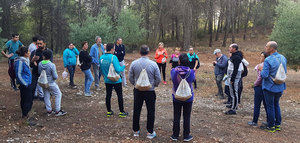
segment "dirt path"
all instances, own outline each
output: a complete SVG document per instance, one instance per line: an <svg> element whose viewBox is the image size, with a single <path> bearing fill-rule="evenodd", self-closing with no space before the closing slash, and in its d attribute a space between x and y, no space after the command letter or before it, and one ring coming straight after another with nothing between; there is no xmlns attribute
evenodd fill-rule
<svg viewBox="0 0 300 143"><path fill-rule="evenodd" d="M38 125L31 127L24 124L20 118L21 114L19 103L19 92L15 92L10 89L6 62L1 62L0 75L0 142L24 142L28 141L47 142L147 142L170 142L169 138L172 133L172 128L173 110L171 94L171 85L169 80L167 85L162 85L155 90L157 94L155 127L158 137L151 141L146 138L146 112L144 104L141 117L141 136L135 139L132 135L133 94L131 85L124 89L124 103L125 109L131 115L123 120L116 116L109 118L105 116L106 111L105 102L105 89L103 83L99 92L94 91L94 96L89 98L82 96L84 79L83 74L78 68L75 74L75 82L80 86L75 90L69 88L67 82L59 78L58 83L63 93L62 108L69 113L63 117L49 117L45 114L44 103L35 100L31 114L37 121ZM268 133L257 128L248 127L247 122L252 119L253 101L253 90L251 86L255 79L255 72L252 70L258 62L258 52L246 52L247 59L251 64L249 70L249 74L244 80L244 89L242 97L242 103L239 107L237 116L224 116L226 109L222 101L214 97L216 86L214 81L212 61L214 57L203 52L199 56L201 60L201 67L197 74L199 88L195 92L195 100L193 104L193 108L191 120L191 133L194 137L194 142L289 142L299 142L300 138L300 74L290 70L289 71L287 84L288 88L281 99L282 119L282 132ZM54 59L60 76L63 69L61 59ZM116 112L118 111L116 94L113 93L112 104L112 109ZM138 54L129 54L126 60L129 62L138 57ZM265 120L265 111L262 109L259 123ZM167 78L170 77L168 72Z"/></svg>

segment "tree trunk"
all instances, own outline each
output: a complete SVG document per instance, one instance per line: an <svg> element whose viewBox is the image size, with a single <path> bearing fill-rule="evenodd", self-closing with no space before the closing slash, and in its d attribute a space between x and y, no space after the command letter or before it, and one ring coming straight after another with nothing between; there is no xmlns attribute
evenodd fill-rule
<svg viewBox="0 0 300 143"><path fill-rule="evenodd" d="M213 4L212 0L210 0L209 3L209 16L208 14L209 18L209 34L210 36L209 41L209 47L212 47L213 33Z"/></svg>
<svg viewBox="0 0 300 143"><path fill-rule="evenodd" d="M247 16L247 17L244 23L244 31L243 40L246 40L246 36L247 32L248 24L250 17L251 13L252 5L251 1L247 1L249 2L248 6L249 5Z"/></svg>
<svg viewBox="0 0 300 143"><path fill-rule="evenodd" d="M184 10L185 12L184 16L183 29L183 49L187 50L188 49L189 49L191 41L191 34L192 18L192 7L190 1L186 1L185 4Z"/></svg>
<svg viewBox="0 0 300 143"><path fill-rule="evenodd" d="M147 39L149 43L150 31L150 8L149 1L147 0L145 2L145 27L147 31Z"/></svg>
<svg viewBox="0 0 300 143"><path fill-rule="evenodd" d="M175 25L176 31L175 29L176 33L176 41L179 42L180 40L180 29L178 17L176 15L175 20Z"/></svg>
<svg viewBox="0 0 300 143"><path fill-rule="evenodd" d="M225 1L226 5L225 16L226 17L225 22L224 31L224 35L222 45L222 47L226 47L226 43L228 35L229 19L230 19L229 16L229 9L228 5L231 5L227 3L229 2L227 1Z"/></svg>
<svg viewBox="0 0 300 143"><path fill-rule="evenodd" d="M175 16L172 16L172 23L171 27L172 25L171 35L171 39L174 40L175 38Z"/></svg>
<svg viewBox="0 0 300 143"><path fill-rule="evenodd" d="M62 21L61 6L61 0L57 0L56 17L56 22L57 20L56 24L57 30L56 34L57 32L56 39L56 44L55 53L58 53L59 50L63 48L61 34L62 36Z"/></svg>
<svg viewBox="0 0 300 143"><path fill-rule="evenodd" d="M1 5L0 3L2 10L1 19L1 23L2 27L1 25L2 30L0 38L1 37L9 39L11 38L11 22L12 24L11 19L11 8L10 10L11 4L11 0L1 0Z"/></svg>

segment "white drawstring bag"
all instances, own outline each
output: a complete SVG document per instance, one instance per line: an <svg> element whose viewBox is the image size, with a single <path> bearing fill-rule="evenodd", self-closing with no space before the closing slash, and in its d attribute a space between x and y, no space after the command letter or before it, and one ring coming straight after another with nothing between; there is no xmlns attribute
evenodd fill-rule
<svg viewBox="0 0 300 143"><path fill-rule="evenodd" d="M190 70L189 72L183 80L179 74L178 75L181 79L180 83L175 94L175 99L182 101L185 101L191 98L192 96L191 89L187 81L186 80L187 76L188 78L190 74Z"/></svg>
<svg viewBox="0 0 300 143"><path fill-rule="evenodd" d="M38 79L38 84L43 88L48 88L49 87L47 77L46 72L44 69L41 73L41 74Z"/></svg>
<svg viewBox="0 0 300 143"><path fill-rule="evenodd" d="M287 77L285 71L285 70L282 63L282 57L281 59L281 63L277 58L276 56L276 58L280 63L279 67L275 76L275 78L272 78L275 84L283 84L285 81Z"/></svg>
<svg viewBox="0 0 300 143"><path fill-rule="evenodd" d="M64 71L62 74L63 79L66 79L68 75L68 72Z"/></svg>
<svg viewBox="0 0 300 143"><path fill-rule="evenodd" d="M144 69L143 67L142 71L141 71L135 86L136 90L137 89L140 91L147 91L151 89L152 87L151 82L150 84L149 78L145 67Z"/></svg>
<svg viewBox="0 0 300 143"><path fill-rule="evenodd" d="M113 57L112 55L111 63L109 68L109 72L108 73L107 78L114 82L118 81L120 79L120 75L116 73L115 69L113 65Z"/></svg>
<svg viewBox="0 0 300 143"><path fill-rule="evenodd" d="M81 64L78 56L77 59L76 65L81 66Z"/></svg>

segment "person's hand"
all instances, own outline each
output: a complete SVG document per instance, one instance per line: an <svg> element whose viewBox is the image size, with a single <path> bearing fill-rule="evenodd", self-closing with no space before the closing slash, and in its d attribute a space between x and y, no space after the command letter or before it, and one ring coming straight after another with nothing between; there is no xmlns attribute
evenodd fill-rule
<svg viewBox="0 0 300 143"><path fill-rule="evenodd" d="M34 61L36 61L41 57L34 55L32 59Z"/></svg>
<svg viewBox="0 0 300 143"><path fill-rule="evenodd" d="M215 66L217 62L215 61L213 61L213 65Z"/></svg>
<svg viewBox="0 0 300 143"><path fill-rule="evenodd" d="M196 68L193 69L196 73L197 69Z"/></svg>
<svg viewBox="0 0 300 143"><path fill-rule="evenodd" d="M34 65L37 66L37 64L38 63L34 62Z"/></svg>
<svg viewBox="0 0 300 143"><path fill-rule="evenodd" d="M8 55L7 54L7 58L9 58L13 56L15 54L12 53Z"/></svg>
<svg viewBox="0 0 300 143"><path fill-rule="evenodd" d="M263 64L258 66L258 70L261 71L263 70Z"/></svg>

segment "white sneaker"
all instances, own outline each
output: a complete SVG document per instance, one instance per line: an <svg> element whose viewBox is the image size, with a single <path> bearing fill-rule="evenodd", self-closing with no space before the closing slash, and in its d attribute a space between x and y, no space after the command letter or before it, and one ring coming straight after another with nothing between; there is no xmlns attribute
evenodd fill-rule
<svg viewBox="0 0 300 143"><path fill-rule="evenodd" d="M93 96L89 93L85 93L84 96L86 97L90 97Z"/></svg>
<svg viewBox="0 0 300 143"><path fill-rule="evenodd" d="M147 134L147 138L150 139L152 139L156 137L157 136L155 131L154 130L152 134L148 132Z"/></svg>
<svg viewBox="0 0 300 143"><path fill-rule="evenodd" d="M134 132L134 135L133 133L134 137L139 137L140 131L136 131L138 132Z"/></svg>
<svg viewBox="0 0 300 143"><path fill-rule="evenodd" d="M54 116L62 116L67 114L68 113L62 110L59 111L55 113L56 115Z"/></svg>

